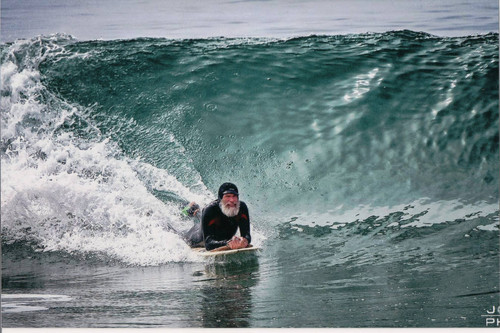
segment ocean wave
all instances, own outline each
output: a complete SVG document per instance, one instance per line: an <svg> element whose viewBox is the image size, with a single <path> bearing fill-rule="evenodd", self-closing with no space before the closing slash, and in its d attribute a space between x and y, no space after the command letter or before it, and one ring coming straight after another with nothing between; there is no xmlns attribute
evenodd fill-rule
<svg viewBox="0 0 500 333"><path fill-rule="evenodd" d="M329 238L350 228L381 223L383 231L427 230L458 221L481 221L473 229L483 233L498 232L497 206L498 200L498 34L447 39L413 31L397 31L389 33L271 39L263 38L174 40L148 38L108 41L79 41L67 35L43 36L2 45L1 138L2 178L2 242L33 241L40 250L76 253L102 253L127 263L145 265L191 260L189 249L177 234L191 225L178 214L183 201L209 202L222 181L236 182L250 207L258 243L265 234L280 238L278 230L284 230L286 238L294 231ZM298 223L287 223L295 217Z"/></svg>

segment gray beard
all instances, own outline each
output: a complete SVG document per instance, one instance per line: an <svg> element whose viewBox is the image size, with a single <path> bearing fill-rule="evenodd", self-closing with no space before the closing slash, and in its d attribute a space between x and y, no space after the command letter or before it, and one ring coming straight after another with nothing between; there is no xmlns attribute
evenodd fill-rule
<svg viewBox="0 0 500 333"><path fill-rule="evenodd" d="M223 204L222 201L219 204L220 210L221 208L222 213L228 217L232 217L236 216L239 212L240 207L240 203L239 200L236 207L228 207Z"/></svg>

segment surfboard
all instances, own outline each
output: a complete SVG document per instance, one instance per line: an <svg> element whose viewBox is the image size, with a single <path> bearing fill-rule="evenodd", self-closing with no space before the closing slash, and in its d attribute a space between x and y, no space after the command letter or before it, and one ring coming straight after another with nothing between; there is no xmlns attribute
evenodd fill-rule
<svg viewBox="0 0 500 333"><path fill-rule="evenodd" d="M250 253L255 253L261 249L260 247L249 246L249 247L238 249L216 250L208 251L204 248L201 247L197 248L193 248L192 250L199 255L206 257L212 257L229 255L233 255L233 254L245 252Z"/></svg>

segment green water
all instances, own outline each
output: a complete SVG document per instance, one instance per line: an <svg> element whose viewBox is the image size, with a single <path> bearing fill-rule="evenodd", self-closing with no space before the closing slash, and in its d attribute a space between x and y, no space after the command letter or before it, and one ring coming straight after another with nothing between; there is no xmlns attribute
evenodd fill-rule
<svg viewBox="0 0 500 333"><path fill-rule="evenodd" d="M61 35L2 45L2 282L3 327L485 327L485 311L498 304L499 259L498 254L498 34L448 38L409 31L374 34L318 36L281 40L267 38L172 40L154 38L106 41L80 41ZM176 232L190 229L192 222L182 217L178 209L184 199L207 204L223 181L235 182L250 210L253 242L264 249L257 257L216 263L197 259Z"/></svg>

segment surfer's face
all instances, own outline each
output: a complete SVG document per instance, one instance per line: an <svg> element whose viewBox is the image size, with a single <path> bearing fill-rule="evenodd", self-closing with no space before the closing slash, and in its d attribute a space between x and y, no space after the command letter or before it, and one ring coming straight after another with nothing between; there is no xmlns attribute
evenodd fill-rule
<svg viewBox="0 0 500 333"><path fill-rule="evenodd" d="M238 205L239 200L237 195L230 193L226 194L222 197L222 202L226 205L230 207L236 207L237 203Z"/></svg>
<svg viewBox="0 0 500 333"><path fill-rule="evenodd" d="M238 214L239 210L239 200L238 196L234 194L228 193L223 196L221 201L220 203L220 207L222 211L226 216L231 217L232 217Z"/></svg>

